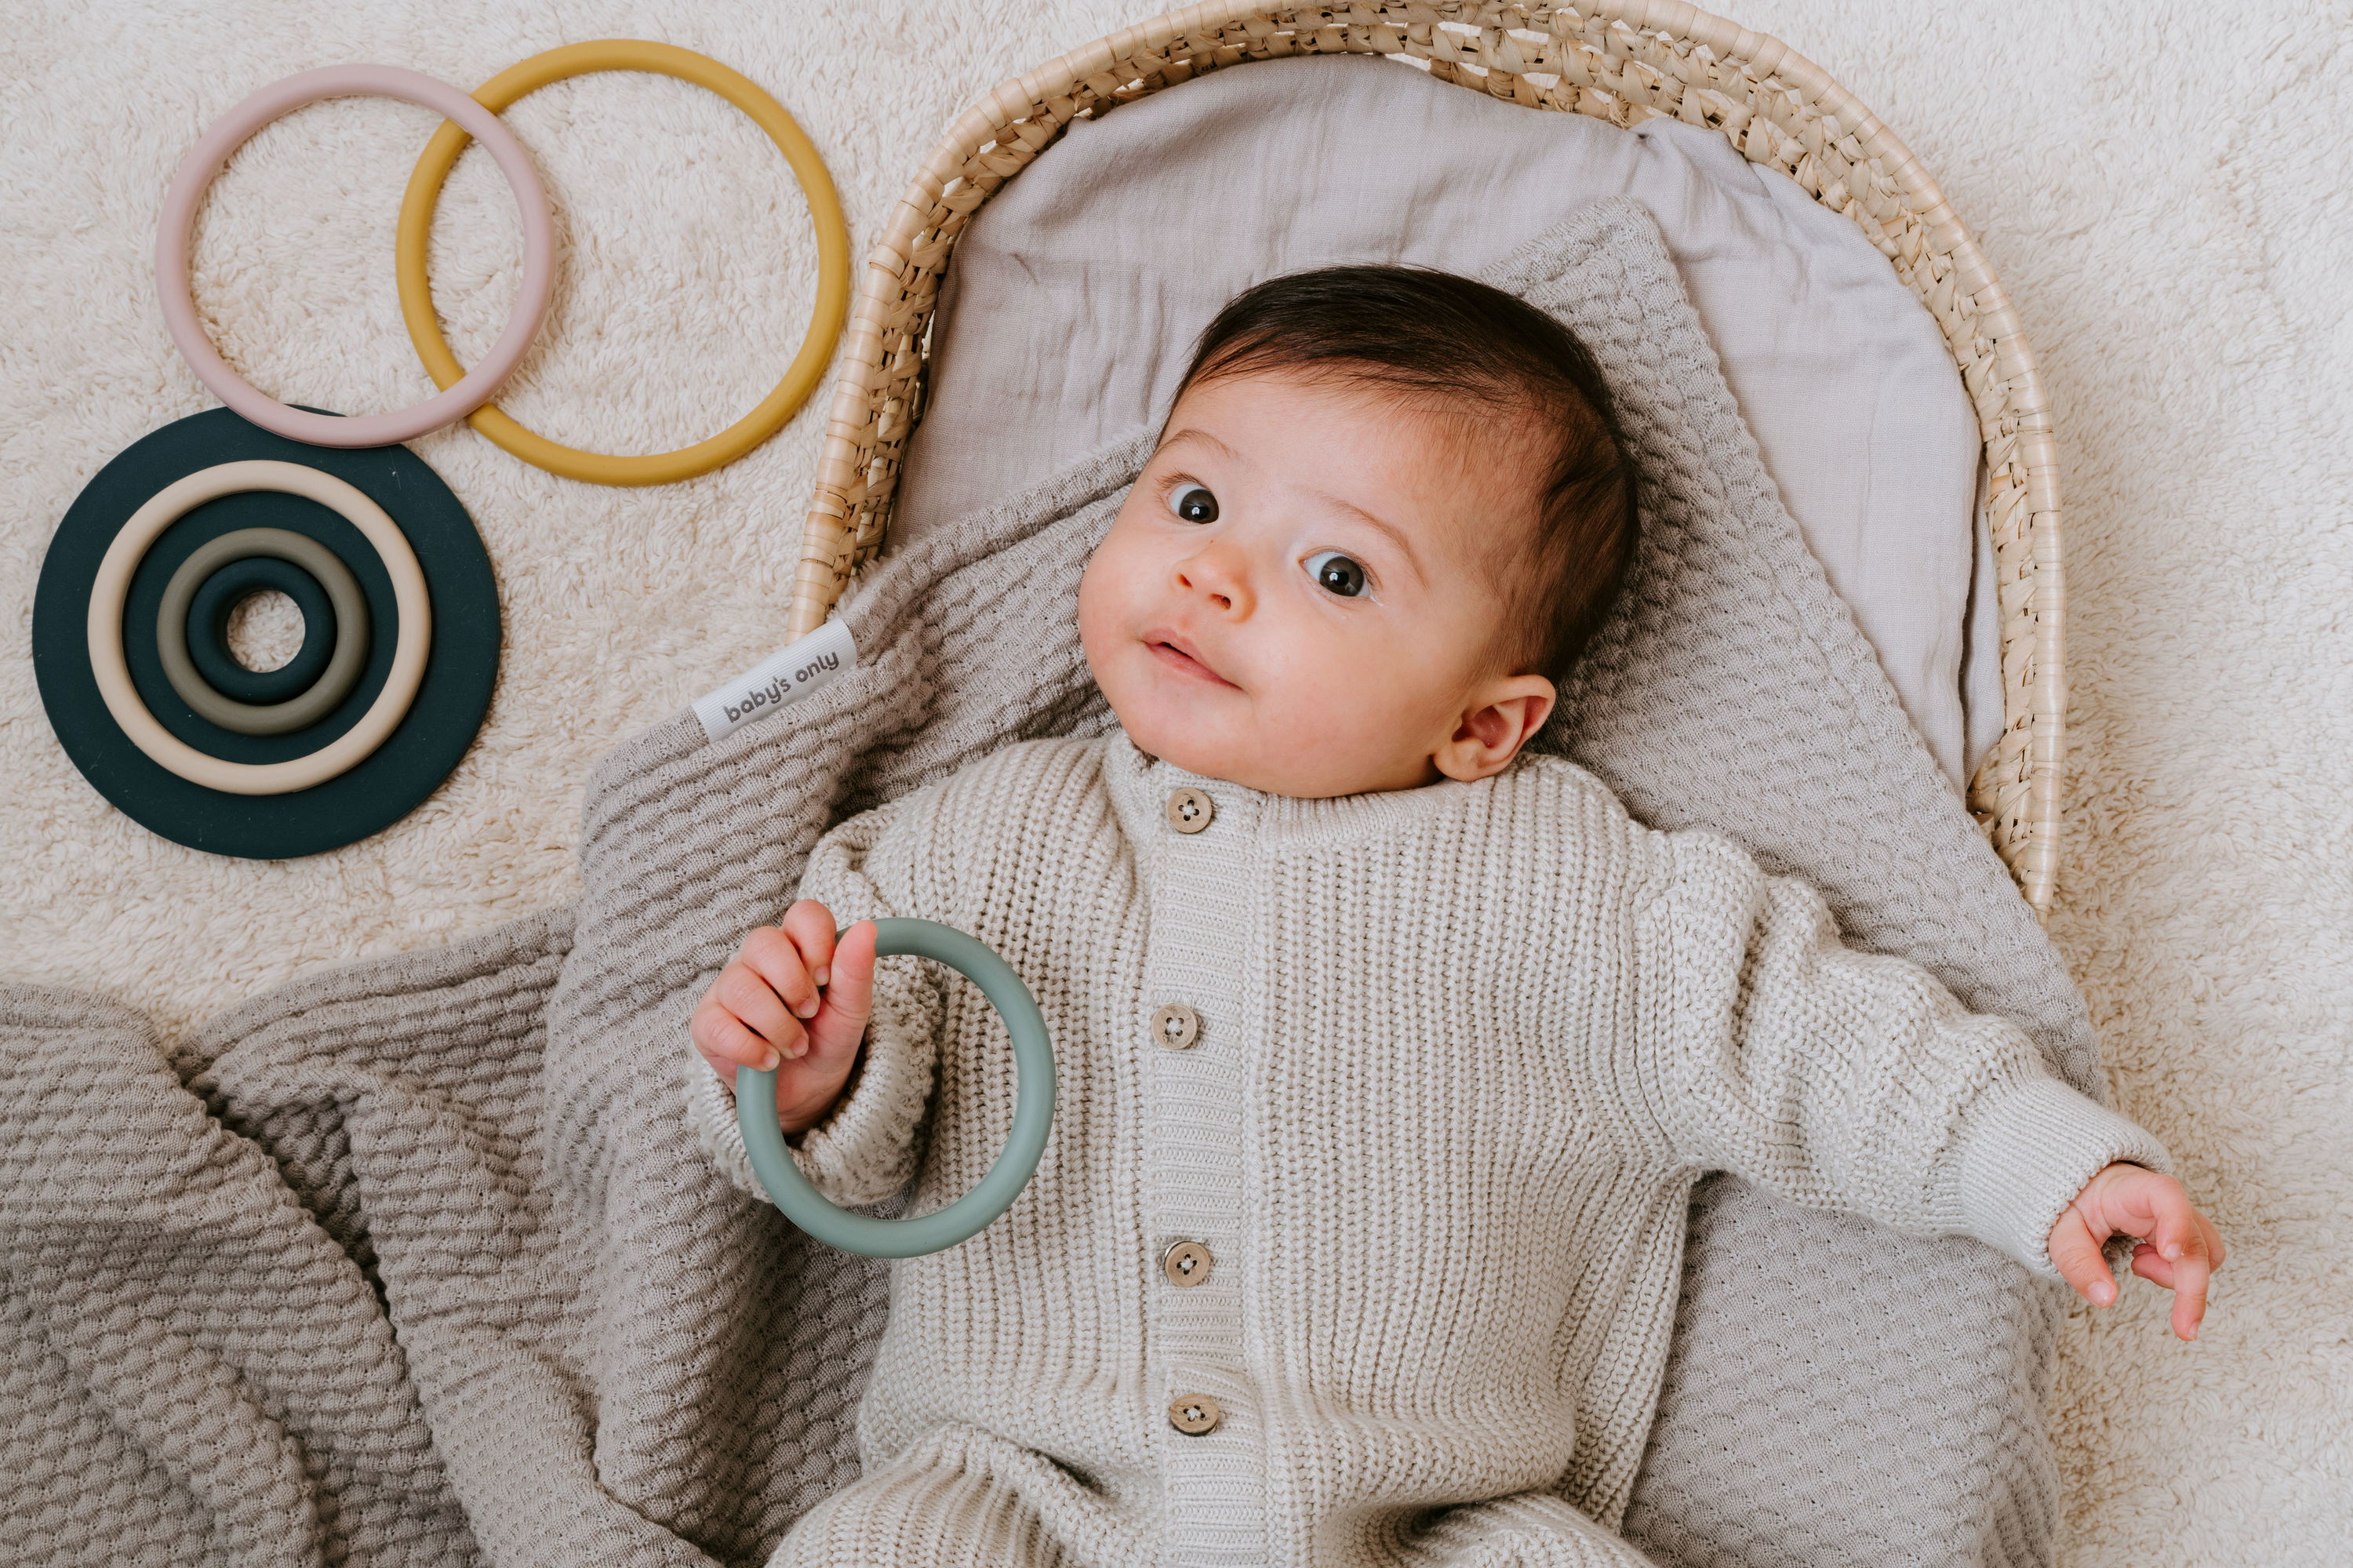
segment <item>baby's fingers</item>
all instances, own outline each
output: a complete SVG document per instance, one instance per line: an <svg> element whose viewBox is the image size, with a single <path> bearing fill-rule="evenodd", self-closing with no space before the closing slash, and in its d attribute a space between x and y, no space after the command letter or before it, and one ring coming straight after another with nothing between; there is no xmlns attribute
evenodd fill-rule
<svg viewBox="0 0 2353 1568"><path fill-rule="evenodd" d="M789 925L757 927L746 936L735 965L764 983L795 1019L813 1017L820 1004L819 983L811 971L818 967L807 959L801 940ZM759 1020L746 1017L745 1021L765 1034ZM790 923L803 906L797 905L786 919Z"/></svg>
<svg viewBox="0 0 2353 1568"><path fill-rule="evenodd" d="M2046 1245L2053 1266L2071 1287L2094 1306L2107 1306L2116 1299L2115 1281L2101 1249L2102 1237L2095 1237L2078 1211L2071 1204L2052 1230Z"/></svg>
<svg viewBox="0 0 2353 1568"><path fill-rule="evenodd" d="M832 956L829 977L824 991L824 1009L808 1025L821 1056L853 1052L862 1040L871 1016L878 930L871 920L857 922L844 932Z"/></svg>
<svg viewBox="0 0 2353 1568"><path fill-rule="evenodd" d="M2184 1196L2178 1202L2160 1202L2156 1223L2145 1242L2158 1253L2158 1260L2169 1265L2170 1279L2166 1281L2176 1293L2171 1319L2172 1330L2182 1340L2195 1340L2204 1312L2211 1268L2208 1233L2211 1229Z"/></svg>
<svg viewBox="0 0 2353 1568"><path fill-rule="evenodd" d="M730 1054L733 1059L743 1065L774 1071L780 1059L796 1058L806 1053L807 1037L804 1028L769 981L741 960L723 969L704 1001L742 1026L762 1047L756 1054ZM713 1036L743 1045L741 1039L719 1024L713 1024Z"/></svg>
<svg viewBox="0 0 2353 1568"><path fill-rule="evenodd" d="M2195 1217L2206 1243L2206 1255L2210 1270L2221 1268L2225 1260L2226 1249L2219 1230L2201 1212L2195 1212Z"/></svg>
<svg viewBox="0 0 2353 1568"><path fill-rule="evenodd" d="M2186 1341L2197 1339L2205 1309L2211 1271L2201 1255L2178 1261L2173 1268L2175 1298L2170 1325L2178 1338Z"/></svg>
<svg viewBox="0 0 2353 1568"><path fill-rule="evenodd" d="M781 927L794 943L815 986L821 991L828 984L836 941L836 921L830 910L819 901L800 898L788 910ZM815 1009L803 1012L796 1009L801 1017L813 1016Z"/></svg>

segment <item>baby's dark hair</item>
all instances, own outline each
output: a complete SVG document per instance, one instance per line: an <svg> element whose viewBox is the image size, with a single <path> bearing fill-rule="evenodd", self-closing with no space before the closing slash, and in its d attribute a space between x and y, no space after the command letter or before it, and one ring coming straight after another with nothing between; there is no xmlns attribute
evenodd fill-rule
<svg viewBox="0 0 2353 1568"><path fill-rule="evenodd" d="M1529 567L1523 587L1506 589L1507 624L1498 628L1504 656L1519 671L1561 682L1612 607L1629 573L1637 543L1636 485L1606 387L1588 352L1567 326L1517 297L1473 280L1427 268L1348 264L1300 272L1261 282L1231 299L1203 331L1178 391L1228 376L1282 372L1365 385L1414 403L1468 404L1474 414L1530 424L1549 462L1533 535L1500 556Z"/></svg>

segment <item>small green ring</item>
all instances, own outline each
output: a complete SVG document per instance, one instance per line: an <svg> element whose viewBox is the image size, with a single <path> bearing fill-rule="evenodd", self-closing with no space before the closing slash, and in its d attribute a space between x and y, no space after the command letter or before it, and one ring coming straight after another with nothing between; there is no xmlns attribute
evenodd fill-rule
<svg viewBox="0 0 2353 1568"><path fill-rule="evenodd" d="M877 919L877 957L909 955L942 961L972 980L996 1008L1011 1039L1018 1073L1017 1100L1010 1134L1003 1150L978 1183L944 1209L912 1219L884 1220L850 1213L825 1199L801 1172L786 1142L778 1119L775 1073L739 1069L735 1091L739 1127L754 1171L778 1208L806 1234L842 1250L870 1256L902 1259L943 1251L976 1235L1008 1210L1035 1172L1050 1129L1056 1094L1055 1063L1048 1028L1035 998L1010 966L979 940L952 927L923 919Z"/></svg>
<svg viewBox="0 0 2353 1568"><path fill-rule="evenodd" d="M207 576L188 600L182 640L198 674L210 689L238 703L265 706L288 700L312 687L331 659L337 624L332 604L319 579L291 563L263 556L252 556L224 565ZM290 660L266 672L248 668L229 641L230 626L238 606L256 595L272 591L284 595L296 607L301 621L301 646ZM159 637L165 627L160 613L155 625Z"/></svg>
<svg viewBox="0 0 2353 1568"><path fill-rule="evenodd" d="M174 692L205 720L235 733L259 736L287 734L317 724L334 711L358 683L370 651L370 620L365 599L355 577L339 557L317 541L282 528L245 528L222 535L192 553L168 581L157 616L157 653ZM201 585L217 569L255 556L280 560L308 572L325 590L335 621L333 651L321 677L300 694L275 705L259 705L240 702L213 689L194 662L187 642L188 610Z"/></svg>

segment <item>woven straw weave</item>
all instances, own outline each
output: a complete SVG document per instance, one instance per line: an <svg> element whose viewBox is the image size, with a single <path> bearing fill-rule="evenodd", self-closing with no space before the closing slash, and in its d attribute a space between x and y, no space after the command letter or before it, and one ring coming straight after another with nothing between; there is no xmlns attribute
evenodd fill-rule
<svg viewBox="0 0 2353 1568"><path fill-rule="evenodd" d="M2043 389L2015 313L1982 253L1931 178L1892 132L1820 69L1780 43L1676 0L1584 0L1575 6L1469 0L1271 8L1247 0L1208 0L1103 37L993 90L955 122L913 181L863 268L792 594L791 635L819 625L852 574L882 546L907 438L921 412L929 339L941 279L969 218L1071 123L1229 64L1314 53L1377 53L1409 58L1440 79L1535 108L1585 113L1626 128L1659 113L1717 130L1749 160L1782 170L1820 203L1856 223L1937 320L1977 409L1984 443L1985 496L2000 597L2005 729L1972 779L1968 803L2039 916L2047 912L2057 872L2065 696L2062 647L2063 602L2054 443Z"/></svg>

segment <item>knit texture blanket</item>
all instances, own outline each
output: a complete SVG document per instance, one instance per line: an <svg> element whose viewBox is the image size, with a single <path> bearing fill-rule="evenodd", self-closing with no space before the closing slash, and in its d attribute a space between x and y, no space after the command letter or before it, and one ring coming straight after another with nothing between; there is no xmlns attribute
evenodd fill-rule
<svg viewBox="0 0 2353 1568"><path fill-rule="evenodd" d="M5 1562L756 1563L810 1504L855 1472L849 1421L886 1307L879 1266L807 1244L699 1153L682 1115L688 1012L749 927L778 916L825 827L1013 740L1106 726L1071 621L1078 575L1150 445L1141 430L1034 489L886 559L842 606L856 668L714 742L688 710L608 756L586 799L580 900L453 946L326 972L234 1009L166 1053L143 1019L85 993L0 986L0 1558ZM2056 956L1933 761L1776 497L1647 213L1623 198L1589 207L1488 274L1573 325L1609 376L1641 470L1645 539L1631 591L1542 737L1595 771L1654 826L1708 822L1824 890L1851 943L1922 962L1972 1008L2015 1017L2077 1087L2099 1094L2089 1021ZM1676 1343L1626 1531L1665 1565L2047 1563L2057 1496L2042 1417L2059 1294L1971 1241L1923 1241L1784 1205L1718 1178L1696 1200Z"/></svg>

